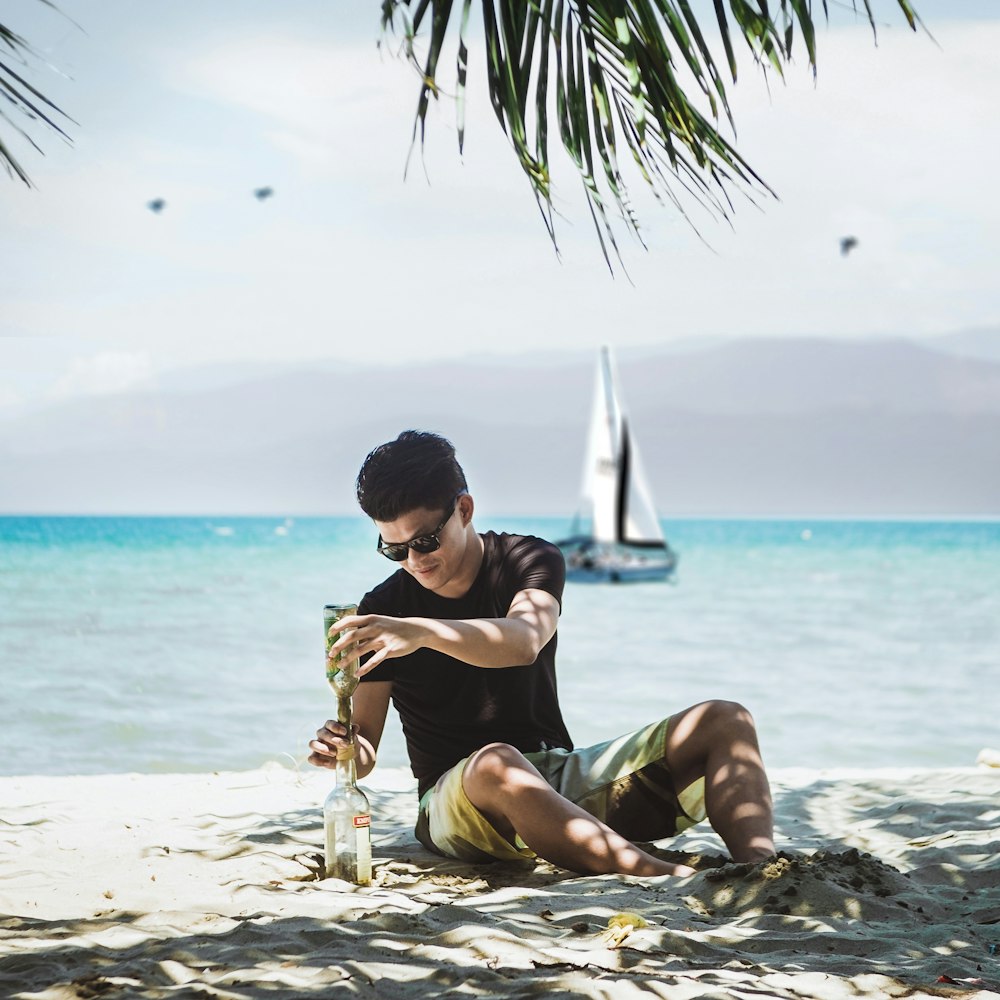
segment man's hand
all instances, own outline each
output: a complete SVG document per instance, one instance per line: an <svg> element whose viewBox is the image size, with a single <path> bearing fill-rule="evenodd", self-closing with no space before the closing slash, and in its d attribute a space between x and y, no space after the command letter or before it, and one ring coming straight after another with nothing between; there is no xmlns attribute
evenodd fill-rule
<svg viewBox="0 0 1000 1000"><path fill-rule="evenodd" d="M375 767L377 751L391 698L392 682L384 681L370 681L359 685L353 696L353 720L352 731L354 736L356 772L359 779L364 777ZM337 720L327 720L308 745L310 751L308 762L314 766L332 768L336 766L337 753L350 745L346 727Z"/></svg>
<svg viewBox="0 0 1000 1000"><path fill-rule="evenodd" d="M347 732L347 728L341 723L335 720L327 720L321 729L317 731L315 739L309 742L310 754L307 761L316 766L330 768L336 768L337 755L351 745ZM355 724L350 728L356 737L359 731L359 726Z"/></svg>
<svg viewBox="0 0 1000 1000"><path fill-rule="evenodd" d="M358 668L357 676L363 676L387 658L407 655L427 644L428 630L421 626L421 619L405 619L376 615L354 615L338 620L332 628L336 631L350 630L331 645L328 654L329 666L336 666L335 659L339 653L361 656L372 654L368 660Z"/></svg>

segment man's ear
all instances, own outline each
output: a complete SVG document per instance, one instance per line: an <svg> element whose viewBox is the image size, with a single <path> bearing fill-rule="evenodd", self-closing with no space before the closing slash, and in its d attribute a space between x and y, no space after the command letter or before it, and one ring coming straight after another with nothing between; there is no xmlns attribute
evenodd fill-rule
<svg viewBox="0 0 1000 1000"><path fill-rule="evenodd" d="M471 522L474 511L474 499L469 493L464 493L458 499L457 504L462 521L463 527L467 526Z"/></svg>

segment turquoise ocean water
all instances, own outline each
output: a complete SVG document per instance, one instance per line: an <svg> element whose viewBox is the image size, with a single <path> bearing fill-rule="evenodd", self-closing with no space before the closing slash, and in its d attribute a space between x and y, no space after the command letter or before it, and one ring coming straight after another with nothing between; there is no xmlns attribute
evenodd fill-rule
<svg viewBox="0 0 1000 1000"><path fill-rule="evenodd" d="M619 586L567 585L560 628L559 684L566 721L578 745L605 739L708 697L742 700L757 717L767 763L774 767L969 766L982 746L1000 746L1000 522L898 522L801 520L678 520L666 524L669 540L681 552L677 583ZM334 706L323 676L322 605L357 599L392 569L376 552L374 533L363 518L58 518L0 517L0 774L223 770L306 756L305 743ZM554 539L569 527L565 520L513 518L477 527L526 531ZM390 719L379 760L392 766L406 763L398 722Z"/></svg>

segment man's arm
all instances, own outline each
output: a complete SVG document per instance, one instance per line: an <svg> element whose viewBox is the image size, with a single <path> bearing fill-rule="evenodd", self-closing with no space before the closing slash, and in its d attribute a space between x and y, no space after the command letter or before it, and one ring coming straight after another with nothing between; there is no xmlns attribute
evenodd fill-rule
<svg viewBox="0 0 1000 1000"><path fill-rule="evenodd" d="M429 648L475 666L486 668L498 668L532 664L556 631L560 604L553 595L540 589L524 589L515 595L504 618L453 620L425 618L398 618L376 615L349 616L337 624L349 631L331 646L329 655L333 657L357 643L357 655L372 654L358 671L361 676L386 659L407 655L421 648Z"/></svg>
<svg viewBox="0 0 1000 1000"><path fill-rule="evenodd" d="M367 776L375 766L378 747L385 724L392 688L392 681L372 681L358 686L353 696L352 728L355 732L356 762L358 778ZM311 751L307 762L320 767L335 768L338 749L344 749L348 744L346 728L336 720L328 720L308 745Z"/></svg>

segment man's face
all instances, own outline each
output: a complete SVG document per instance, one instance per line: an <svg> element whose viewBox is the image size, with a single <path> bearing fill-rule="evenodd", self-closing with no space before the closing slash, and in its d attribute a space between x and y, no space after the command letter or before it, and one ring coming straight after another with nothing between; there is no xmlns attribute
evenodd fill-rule
<svg viewBox="0 0 1000 1000"><path fill-rule="evenodd" d="M424 587L435 592L443 591L462 572L468 557L467 536L465 528L471 498L465 495L459 497L451 514L440 528L442 520L447 514L447 509L440 510L416 509L388 522L374 521L384 545L406 542L436 533L441 546L432 552L420 553L411 548L407 549L407 558L398 564Z"/></svg>

